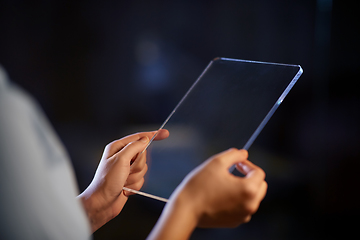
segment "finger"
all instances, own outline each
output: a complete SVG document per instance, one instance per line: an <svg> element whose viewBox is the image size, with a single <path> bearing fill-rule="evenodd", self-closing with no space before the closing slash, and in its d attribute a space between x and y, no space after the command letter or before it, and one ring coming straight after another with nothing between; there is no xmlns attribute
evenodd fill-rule
<svg viewBox="0 0 360 240"><path fill-rule="evenodd" d="M250 215L248 215L244 218L243 223L247 223L250 222L252 216Z"/></svg>
<svg viewBox="0 0 360 240"><path fill-rule="evenodd" d="M216 155L214 155L213 159L217 159L225 163L227 165L225 166L229 168L232 166L237 163L242 162L246 160L248 156L248 152L245 150L239 150L235 148L230 148L232 149L227 150Z"/></svg>
<svg viewBox="0 0 360 240"><path fill-rule="evenodd" d="M156 137L153 139L157 141L158 140L162 140L167 138L168 136L169 138L169 131L165 129L160 129L157 133Z"/></svg>
<svg viewBox="0 0 360 240"><path fill-rule="evenodd" d="M148 169L146 164L143 169L140 171L136 173L131 173L128 177L126 181L124 186L132 185L133 184L139 181L143 178L144 178L145 175Z"/></svg>
<svg viewBox="0 0 360 240"><path fill-rule="evenodd" d="M245 160L244 162L236 163L235 166L238 171L243 174L246 175L251 171L251 168L245 164Z"/></svg>
<svg viewBox="0 0 360 240"><path fill-rule="evenodd" d="M144 178L141 178L143 179L139 179L141 180L133 184L126 186L128 188L139 191L142 187L144 183ZM135 193L132 193L128 191L123 191L126 196L134 194Z"/></svg>
<svg viewBox="0 0 360 240"><path fill-rule="evenodd" d="M135 158L138 154L142 152L144 148L147 144L149 142L149 138L145 137L143 137L135 141L130 143L125 146L120 152L116 153L116 155L120 160L120 162L122 162L127 165L128 164L130 164L131 160Z"/></svg>
<svg viewBox="0 0 360 240"><path fill-rule="evenodd" d="M259 192L257 197L259 202L263 200L265 196L267 191L268 185L266 181L263 181L260 187Z"/></svg>
<svg viewBox="0 0 360 240"><path fill-rule="evenodd" d="M236 164L237 169L246 176L244 177L249 178L256 179L260 181L263 181L265 178L265 172L259 167L248 160L246 160L244 161Z"/></svg>
<svg viewBox="0 0 360 240"><path fill-rule="evenodd" d="M154 136L157 131L153 131L151 132L142 132L129 135L118 140L116 140L107 145L105 151L109 156L113 155L118 152L122 149L128 144L132 142L136 141L142 138L142 137L146 137L149 139L150 139Z"/></svg>
<svg viewBox="0 0 360 240"><path fill-rule="evenodd" d="M131 163L130 172L133 173L141 171L142 169L146 164L146 152L142 152L138 154L137 154L136 158L131 161Z"/></svg>
<svg viewBox="0 0 360 240"><path fill-rule="evenodd" d="M137 141L133 142L129 144L125 147L122 150L111 157L113 163L108 166L109 170L110 169L107 175L109 180L113 179L116 179L116 182L113 184L120 185L124 185L130 173L130 163L132 158L136 156L139 152L141 152L148 142L148 138L144 137ZM112 192L114 192L113 189Z"/></svg>
<svg viewBox="0 0 360 240"><path fill-rule="evenodd" d="M251 199L250 200L251 204L250 202L251 207L249 208L250 212L250 216L251 215L255 214L259 208L261 202L264 198L266 194L267 188L267 183L264 181L262 181L257 191L257 194L253 196L255 197Z"/></svg>

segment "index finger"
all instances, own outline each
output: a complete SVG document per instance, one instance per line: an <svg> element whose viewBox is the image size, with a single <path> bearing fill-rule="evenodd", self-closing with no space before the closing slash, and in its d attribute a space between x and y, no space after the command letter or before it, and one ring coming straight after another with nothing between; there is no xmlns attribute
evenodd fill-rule
<svg viewBox="0 0 360 240"><path fill-rule="evenodd" d="M106 146L105 152L111 156L122 149L128 144L132 142L136 141L143 137L147 137L148 139L152 139L155 134L158 133L154 140L161 140L166 138L170 135L168 131L163 129L163 130L158 131L142 132L129 135L118 140L116 140L112 142Z"/></svg>
<svg viewBox="0 0 360 240"><path fill-rule="evenodd" d="M154 139L155 140L162 140L168 137L169 135L169 131L165 129L161 129L157 131L154 131L158 133L156 135Z"/></svg>

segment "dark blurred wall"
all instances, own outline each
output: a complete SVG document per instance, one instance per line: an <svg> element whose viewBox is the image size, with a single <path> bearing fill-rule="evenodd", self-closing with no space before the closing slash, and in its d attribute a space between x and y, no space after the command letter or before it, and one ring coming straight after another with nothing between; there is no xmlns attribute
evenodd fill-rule
<svg viewBox="0 0 360 240"><path fill-rule="evenodd" d="M356 218L360 211L358 200L359 181L357 171L360 167L360 143L359 138L360 106L359 69L360 19L355 1L305 0L201 1L29 1L0 0L0 62L7 70L12 80L33 94L48 115L71 155L81 190L90 182L104 147L107 143L128 133L150 127L157 128L214 56L294 64L300 64L304 70L303 75L250 149L250 158L266 170L270 190L260 209L251 222L233 230L196 230L193 239L319 239L353 234L357 226ZM143 239L151 229L161 211L162 204L134 195L121 215L96 232L95 239Z"/></svg>

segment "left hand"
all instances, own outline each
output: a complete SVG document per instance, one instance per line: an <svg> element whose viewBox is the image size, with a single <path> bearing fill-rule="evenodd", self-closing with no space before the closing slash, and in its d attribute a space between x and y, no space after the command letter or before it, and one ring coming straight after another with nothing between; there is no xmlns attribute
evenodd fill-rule
<svg viewBox="0 0 360 240"><path fill-rule="evenodd" d="M265 172L259 167L247 160L248 154L247 150L240 150L233 148L213 156L189 173L182 182L176 189L170 197L158 221L147 239L157 240L176 239L189 239L192 233L196 227L205 227L209 228L220 227L235 227L243 223L250 221L251 217L257 210L267 191L267 184L265 180ZM235 163L237 169L245 175L244 177L238 177L228 171Z"/></svg>
<svg viewBox="0 0 360 240"><path fill-rule="evenodd" d="M103 155L92 182L84 192L79 195L90 221L93 232L110 220L118 215L121 211L128 198L128 193L123 191L123 186L136 190L140 190L144 182L144 176L147 170L146 155L146 151L141 153L157 131L152 132L145 132L134 134L112 142L106 146ZM154 140L161 140L167 138L170 133L166 130L160 130Z"/></svg>

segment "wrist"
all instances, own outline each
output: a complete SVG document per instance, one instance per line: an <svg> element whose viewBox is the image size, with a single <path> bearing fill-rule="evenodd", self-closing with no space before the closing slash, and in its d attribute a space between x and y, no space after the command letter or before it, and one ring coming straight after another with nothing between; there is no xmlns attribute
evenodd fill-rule
<svg viewBox="0 0 360 240"><path fill-rule="evenodd" d="M112 211L111 207L103 201L101 201L101 196L97 192L92 190L91 188L88 188L77 197L81 202L89 221L92 231L93 232L94 232L114 217Z"/></svg>
<svg viewBox="0 0 360 240"><path fill-rule="evenodd" d="M174 198L172 195L169 200L171 205L174 210L184 215L184 219L186 218L190 226L188 227L196 228L197 224L200 220L201 216L200 208L198 204L199 200L198 198L194 198L191 194L183 190L178 193L175 193Z"/></svg>
<svg viewBox="0 0 360 240"><path fill-rule="evenodd" d="M196 206L193 199L189 199L186 193L180 192L175 192L170 198L163 211L158 221L147 239L151 240L174 239L176 240L189 239L189 238L196 227L199 220L200 216L197 211Z"/></svg>

